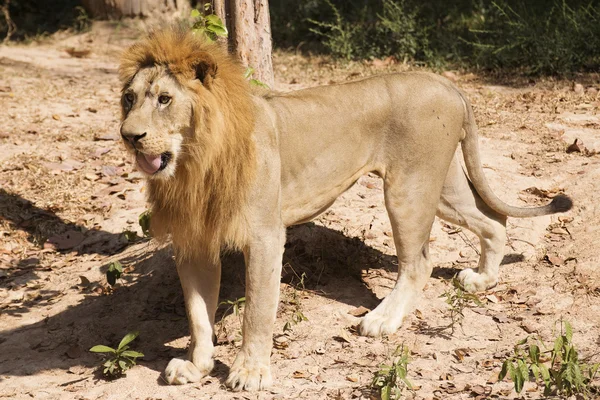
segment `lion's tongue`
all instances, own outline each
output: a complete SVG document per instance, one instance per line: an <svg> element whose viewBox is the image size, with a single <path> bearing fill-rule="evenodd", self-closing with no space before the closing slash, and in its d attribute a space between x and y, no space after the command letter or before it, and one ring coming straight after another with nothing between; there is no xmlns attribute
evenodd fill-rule
<svg viewBox="0 0 600 400"><path fill-rule="evenodd" d="M148 174L152 174L156 173L159 169L161 165L161 155L149 155L141 153L138 153L136 158L139 168L144 172Z"/></svg>

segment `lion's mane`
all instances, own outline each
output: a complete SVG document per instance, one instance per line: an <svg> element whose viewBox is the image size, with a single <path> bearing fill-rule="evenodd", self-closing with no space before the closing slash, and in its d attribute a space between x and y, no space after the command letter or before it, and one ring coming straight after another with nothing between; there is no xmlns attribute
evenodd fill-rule
<svg viewBox="0 0 600 400"><path fill-rule="evenodd" d="M141 68L156 66L163 66L193 97L193 136L185 139L174 176L168 179L149 179L147 191L152 212L151 227L153 235L160 238L171 235L178 257L190 258L202 251L217 259L223 246L241 248L246 240L245 221L246 196L255 174L255 146L251 135L254 124L254 107L250 97L249 83L244 79L242 67L219 45L207 42L187 29L173 27L150 33L144 40L133 45L123 53L119 73L122 84L125 88ZM206 75L202 82L195 78L200 67Z"/></svg>

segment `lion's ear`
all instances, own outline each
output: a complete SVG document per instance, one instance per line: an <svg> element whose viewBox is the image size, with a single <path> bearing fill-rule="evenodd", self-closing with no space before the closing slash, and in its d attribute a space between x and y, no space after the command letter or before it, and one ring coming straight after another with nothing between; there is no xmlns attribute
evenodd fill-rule
<svg viewBox="0 0 600 400"><path fill-rule="evenodd" d="M207 54L203 54L201 58L198 58L194 64L194 67L196 79L199 79L203 84L205 86L209 87L212 81L215 77L217 73L217 66L216 62L213 57Z"/></svg>

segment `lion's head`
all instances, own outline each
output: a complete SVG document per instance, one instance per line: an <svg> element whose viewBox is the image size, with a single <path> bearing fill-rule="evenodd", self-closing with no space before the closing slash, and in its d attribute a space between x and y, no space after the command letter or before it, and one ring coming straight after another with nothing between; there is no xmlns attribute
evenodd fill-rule
<svg viewBox="0 0 600 400"><path fill-rule="evenodd" d="M171 234L174 241L182 251L204 239L213 242L210 247L217 247L223 243L235 241L236 222L254 171L254 143L251 136L254 122L254 110L248 83L244 78L242 67L217 44L209 43L185 29L172 27L156 31L124 52L119 71L122 86L122 115L121 134L128 149L135 155L136 165L148 178L148 194L153 213L152 229L156 235Z"/></svg>

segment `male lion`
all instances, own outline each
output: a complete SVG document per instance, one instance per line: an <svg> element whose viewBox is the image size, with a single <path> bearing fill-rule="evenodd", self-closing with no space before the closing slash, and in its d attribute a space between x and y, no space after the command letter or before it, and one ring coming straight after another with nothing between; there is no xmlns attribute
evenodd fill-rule
<svg viewBox="0 0 600 400"><path fill-rule="evenodd" d="M494 195L483 175L472 108L462 93L449 81L430 73L407 73L379 76L354 82L279 94L253 95L240 66L218 46L182 30L171 28L154 32L124 52L119 72L123 86L121 136L135 156L138 168L146 174L148 198L152 208L152 230L156 236L171 235L191 330L191 341L187 360L173 358L164 372L171 385L197 381L213 369L213 325L220 283L219 251L224 247L242 249L246 259L246 302L243 326L243 344L230 370L227 385L235 390L257 390L271 385L270 358L273 328L276 313L286 227L311 220L323 212L364 173L374 172L384 180L385 203L392 225L398 260L398 278L394 288L378 307L364 317L359 328L362 335L377 336L396 331L433 270L427 249L430 231L435 215L477 233L481 242L481 258L477 270L465 269L458 278L470 292L494 287L504 247L506 216L531 217L570 210L572 204L568 196L556 196L550 204L532 209L509 206ZM467 171L463 172L456 149L460 142Z"/></svg>

